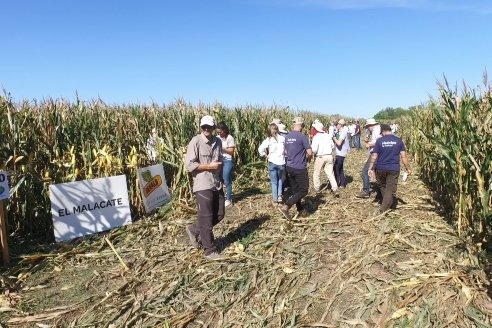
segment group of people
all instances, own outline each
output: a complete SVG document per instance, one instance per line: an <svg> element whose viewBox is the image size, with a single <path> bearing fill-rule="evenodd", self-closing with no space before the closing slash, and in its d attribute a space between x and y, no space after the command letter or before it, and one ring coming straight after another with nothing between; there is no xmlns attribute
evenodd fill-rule
<svg viewBox="0 0 492 328"><path fill-rule="evenodd" d="M362 149L361 138L361 129L360 125L359 120L353 121L349 121L346 126L344 119L343 129L347 134L347 138L349 147L358 150ZM329 129L325 128L325 132L327 132L331 135L333 135L333 132L337 130L337 123L339 122L331 121ZM318 132L314 126L315 123L319 122L319 120L315 120L312 126L310 134L312 138Z"/></svg>
<svg viewBox="0 0 492 328"><path fill-rule="evenodd" d="M344 161L352 146L359 149L361 129L357 120L353 128L345 125L345 120L341 119L327 128L318 119L313 122L311 132L311 142L302 131L305 127L304 119L296 116L292 122L292 130L287 133L285 124L278 119L274 119L269 125L267 138L263 140L258 149L260 155L267 158L271 185L273 206L279 209L286 219L291 219L290 209L295 205L300 217L305 217L309 213L303 208L302 200L309 192L309 179L307 163L314 157L313 183L315 192L321 192L321 171L325 172L333 195L338 196L338 189L348 186L343 169ZM214 242L213 227L225 217L225 207L232 205L232 189L231 180L233 168L233 159L235 148L234 139L230 134L227 125L223 122L216 125L213 117L207 115L201 118L200 123L201 133L192 138L188 145L184 165L193 177L193 190L197 204L197 222L185 228L193 248L203 248L205 258L211 260L222 259ZM356 197L370 198L370 177L375 177L380 187L383 196L380 211L385 212L392 206L400 172L400 158L405 166L407 175L410 171L404 144L398 137L394 136L390 125L380 124L373 119L368 119L365 126L371 135L365 140L368 151L368 157L362 173L364 188ZM223 184L227 188L224 196ZM214 128L217 136L213 134Z"/></svg>

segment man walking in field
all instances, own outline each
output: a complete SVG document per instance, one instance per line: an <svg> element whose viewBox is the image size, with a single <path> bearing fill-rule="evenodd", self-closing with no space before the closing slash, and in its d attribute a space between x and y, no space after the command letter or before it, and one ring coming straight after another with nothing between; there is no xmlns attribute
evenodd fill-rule
<svg viewBox="0 0 492 328"><path fill-rule="evenodd" d="M370 198L370 178L368 174L368 170L374 145L381 136L380 134L381 132L379 123L373 118L369 118L366 122L365 128L367 128L371 134L369 138L366 143L366 147L368 152L368 158L366 162L362 171L363 181L363 188L362 192L358 193L355 197L362 198Z"/></svg>
<svg viewBox="0 0 492 328"><path fill-rule="evenodd" d="M350 121L348 127L348 139L350 148L354 148L355 134L356 127L353 121Z"/></svg>
<svg viewBox="0 0 492 328"><path fill-rule="evenodd" d="M380 209L380 214L390 209L394 202L394 197L397 190L398 179L400 174L400 157L405 167L407 175L411 174L405 148L403 141L399 138L393 135L390 125L385 124L381 124L382 137L376 141L373 151L370 158L368 173L371 177L375 177L380 187L383 197Z"/></svg>
<svg viewBox="0 0 492 328"><path fill-rule="evenodd" d="M204 258L211 260L216 260L224 258L218 252L214 240L213 227L223 219L225 211L225 199L223 189L223 152L221 140L213 135L215 124L213 117L209 116L203 116L200 122L201 134L194 136L188 145L185 160L185 167L191 174L193 178L193 192L196 196L197 208L197 223L187 226L186 231L193 247L200 248L198 237L201 239L201 245L204 250Z"/></svg>
<svg viewBox="0 0 492 328"><path fill-rule="evenodd" d="M361 132L360 125L358 120L356 120L355 124L354 141L354 146L357 150L361 149L361 140L360 142Z"/></svg>
<svg viewBox="0 0 492 328"><path fill-rule="evenodd" d="M333 169L334 162L332 153L334 146L332 139L325 130L324 126L320 121L312 125L317 131L317 132L312 141L312 151L316 158L314 164L313 182L315 192L320 192L321 182L320 176L323 169L329 180L332 192L336 195L338 188Z"/></svg>
<svg viewBox="0 0 492 328"><path fill-rule="evenodd" d="M303 216L307 214L302 205L302 198L307 195L309 188L309 180L307 166L307 160L312 157L312 150L307 137L303 134L301 132L304 127L304 120L300 117L295 117L293 121L293 129L286 137L285 141L286 157L286 167L287 177L292 191L292 195L284 203L280 210L287 219L291 218L289 211L291 207L295 204L299 213Z"/></svg>

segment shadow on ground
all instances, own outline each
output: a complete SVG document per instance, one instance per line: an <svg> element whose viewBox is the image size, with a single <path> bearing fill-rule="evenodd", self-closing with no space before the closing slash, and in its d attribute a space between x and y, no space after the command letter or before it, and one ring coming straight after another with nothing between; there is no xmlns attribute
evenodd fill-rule
<svg viewBox="0 0 492 328"><path fill-rule="evenodd" d="M270 215L262 214L251 219L243 223L225 236L216 238L215 242L220 253L230 245L237 241L243 240L247 243L248 238L252 236L261 226L264 223L269 219L270 219Z"/></svg>
<svg viewBox="0 0 492 328"><path fill-rule="evenodd" d="M243 190L237 194L234 195L234 201L237 202L238 202L247 198L251 196L254 196L260 194L264 194L265 192L261 189L257 187L252 187Z"/></svg>

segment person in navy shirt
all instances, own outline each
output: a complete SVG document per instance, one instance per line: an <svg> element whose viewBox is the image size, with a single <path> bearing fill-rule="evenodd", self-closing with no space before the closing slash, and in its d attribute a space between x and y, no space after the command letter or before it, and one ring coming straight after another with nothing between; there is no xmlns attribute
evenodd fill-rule
<svg viewBox="0 0 492 328"><path fill-rule="evenodd" d="M307 137L303 134L301 132L304 127L304 120L300 117L295 117L293 121L293 129L285 138L286 167L287 177L293 194L286 200L280 210L287 219L291 218L289 211L291 207L295 204L301 216L306 216L307 214L302 205L302 198L308 194L309 186L309 180L307 166L307 160L312 157L312 150Z"/></svg>
<svg viewBox="0 0 492 328"><path fill-rule="evenodd" d="M397 190L398 179L400 174L400 157L406 169L407 176L410 172L405 146L402 140L392 134L391 127L386 124L380 124L382 137L377 140L374 146L369 166L368 173L371 177L376 177L377 182L380 186L383 197L380 209L380 214L390 209L394 201L394 196Z"/></svg>

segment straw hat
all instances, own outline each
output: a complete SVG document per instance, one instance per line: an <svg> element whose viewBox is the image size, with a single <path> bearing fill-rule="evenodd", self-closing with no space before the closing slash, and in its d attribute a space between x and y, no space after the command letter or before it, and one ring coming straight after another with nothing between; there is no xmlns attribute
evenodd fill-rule
<svg viewBox="0 0 492 328"><path fill-rule="evenodd" d="M373 118L369 118L366 122L365 127L376 125L378 124L377 121Z"/></svg>

